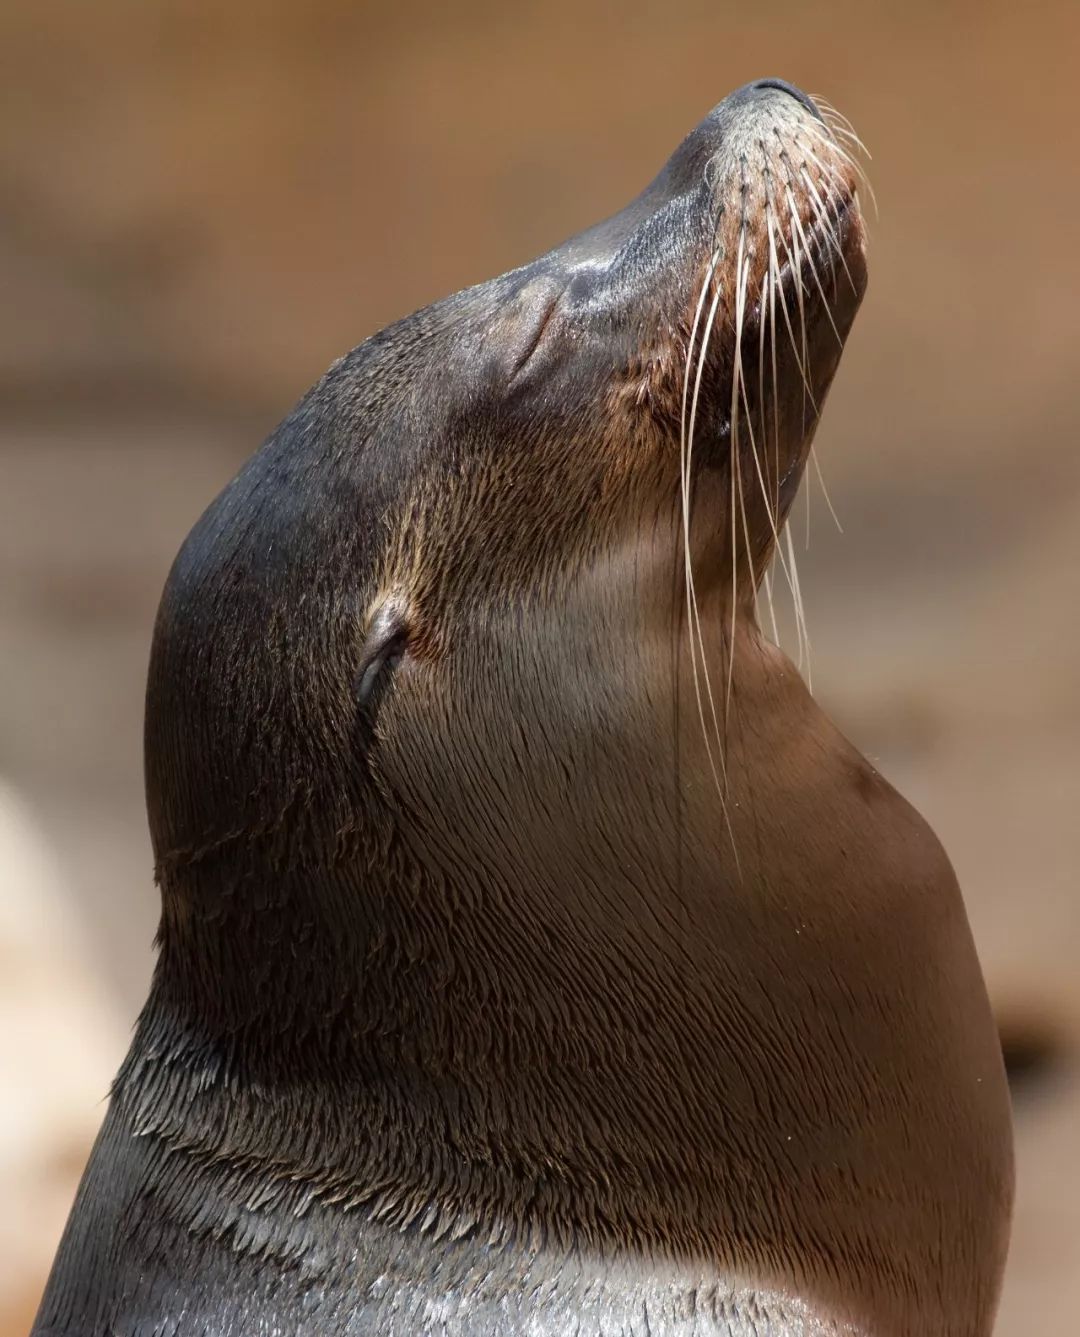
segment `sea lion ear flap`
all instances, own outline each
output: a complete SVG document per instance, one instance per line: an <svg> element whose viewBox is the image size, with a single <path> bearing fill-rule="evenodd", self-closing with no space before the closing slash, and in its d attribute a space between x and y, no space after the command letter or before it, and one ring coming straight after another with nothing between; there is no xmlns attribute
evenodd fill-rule
<svg viewBox="0 0 1080 1337"><path fill-rule="evenodd" d="M380 692L408 650L411 629L407 604L400 597L391 595L380 600L374 607L369 617L361 648L360 661L355 674L356 700L361 709L371 709Z"/></svg>

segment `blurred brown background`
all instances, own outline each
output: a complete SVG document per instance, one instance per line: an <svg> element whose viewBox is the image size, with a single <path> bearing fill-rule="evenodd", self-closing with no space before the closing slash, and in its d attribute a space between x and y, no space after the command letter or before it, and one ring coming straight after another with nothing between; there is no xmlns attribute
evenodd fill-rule
<svg viewBox="0 0 1080 1337"><path fill-rule="evenodd" d="M170 559L198 513L286 409L337 354L412 307L512 266L625 203L712 104L749 78L779 74L835 101L870 144L882 218L871 229L871 287L817 439L842 537L814 492L811 548L803 560L817 693L842 726L930 818L956 862L1015 1075L1019 1181L1013 1245L998 1331L1005 1337L1080 1331L1080 909L1076 889L1080 836L1080 491L1078 346L1080 159L1075 77L1080 11L1073 3L772 4L554 0L547 4L367 4L342 0L40 0L0 6L0 819L0 1337L26 1332L105 1094L147 984L157 907L142 806L140 733L144 674L154 609Z"/></svg>

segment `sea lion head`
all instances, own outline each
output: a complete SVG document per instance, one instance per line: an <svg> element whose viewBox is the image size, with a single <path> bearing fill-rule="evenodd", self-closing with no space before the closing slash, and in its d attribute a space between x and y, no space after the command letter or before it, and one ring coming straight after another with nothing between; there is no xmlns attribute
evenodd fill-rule
<svg viewBox="0 0 1080 1337"><path fill-rule="evenodd" d="M985 1143L949 1120L969 1094L936 1101L910 1073L927 1064L937 1080L961 1039L941 1024L944 970L922 1003L909 998L912 959L948 956L953 984L985 1006L961 909L941 899L932 930L901 893L951 877L933 838L816 711L791 665L759 635L752 601L798 486L820 410L866 284L857 176L843 126L790 86L769 79L744 87L712 110L631 205L531 263L425 308L367 340L330 370L200 519L173 566L156 627L147 704L147 792L163 905L158 975L120 1091L139 1127L244 1176L399 1221L443 1221L605 1251L635 1249L708 1260L742 1279L851 1301L835 1277L837 1256L860 1259L865 1294L939 1293L925 1275L947 1264L906 1225L941 1204L941 1171L978 1182ZM900 1096L875 1066L885 1052L905 1078Z"/></svg>
<svg viewBox="0 0 1080 1337"><path fill-rule="evenodd" d="M690 578L698 601L714 591L743 618L799 482L823 399L866 283L857 170L838 133L807 96L774 79L732 93L687 137L649 187L621 212L522 268L438 302L374 336L336 364L204 516L179 555L162 607L149 710L148 772L156 847L165 878L191 851L253 845L270 820L283 841L297 824L277 818L296 807L333 826L337 846L404 814L392 797L413 783L420 754L451 788L474 710L503 738L530 713L542 713L559 748L608 694L627 697L626 647L644 634L670 640L673 614L694 628L700 615L669 596ZM169 723L184 735L165 744L158 731ZM303 837L290 857L315 857ZM178 677L176 656L199 662ZM532 789L527 766L513 781Z"/></svg>

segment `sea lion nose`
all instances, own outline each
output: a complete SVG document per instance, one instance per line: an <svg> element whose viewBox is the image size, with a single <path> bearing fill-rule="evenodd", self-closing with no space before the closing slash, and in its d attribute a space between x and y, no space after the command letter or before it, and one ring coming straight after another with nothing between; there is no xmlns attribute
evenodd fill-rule
<svg viewBox="0 0 1080 1337"><path fill-rule="evenodd" d="M772 89L780 90L793 98L820 120L823 119L819 110L811 97L793 84L778 78L765 78L753 82L744 86L740 92L750 94L759 90Z"/></svg>

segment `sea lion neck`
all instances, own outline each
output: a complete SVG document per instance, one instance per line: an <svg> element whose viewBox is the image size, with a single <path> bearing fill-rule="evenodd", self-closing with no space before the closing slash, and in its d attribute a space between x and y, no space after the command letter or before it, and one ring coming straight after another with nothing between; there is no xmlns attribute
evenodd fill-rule
<svg viewBox="0 0 1080 1337"><path fill-rule="evenodd" d="M344 841L325 862L256 857L246 868L200 858L166 889L178 907L166 915L158 977L116 1100L135 1128L203 1164L233 1167L213 1188L238 1212L245 1201L326 1202L343 1241L371 1218L469 1237L480 1221L501 1240L540 1233L550 1246L610 1259L625 1251L718 1270L729 1283L766 1291L794 1275L824 1311L872 1314L884 1295L936 1266L905 1227L944 1191L937 1151L911 1146L910 1127L930 1127L949 1144L949 1184L973 1183L987 1171L977 1127L980 1084L996 1070L991 1035L965 1094L970 1117L955 1141L932 1092L921 1082L899 1090L870 1060L889 1036L889 1072L948 1071L959 1038L936 1035L936 1017L952 989L977 987L967 959L967 927L937 890L953 884L939 847L913 812L831 728L786 660L740 620L725 737L726 792L715 790L693 728L673 739L669 708L647 709L671 646L642 626L639 655L622 659L622 687L638 704L632 712L597 697L577 748L534 765L527 805L490 768L459 770L454 794L444 790L437 769L387 777L414 818L439 815L420 840L395 834L360 867ZM503 721L482 681L474 710L460 697L453 710L472 755L495 759ZM837 1249L865 1259L865 1288L857 1297L837 1294L828 1262ZM484 794L484 856L466 872L462 851ZM897 958L941 961L921 981L916 1005L909 975L885 967ZM563 634L569 663L578 661L588 619ZM533 717L518 709L519 736L535 738L544 700ZM282 1102L299 1101L304 1120L281 1118ZM906 1165L902 1191L886 1169L896 1159ZM692 699L688 663L680 687Z"/></svg>

